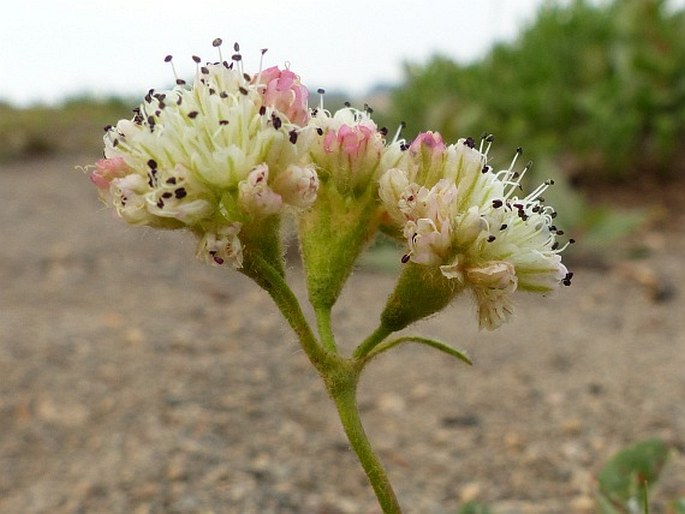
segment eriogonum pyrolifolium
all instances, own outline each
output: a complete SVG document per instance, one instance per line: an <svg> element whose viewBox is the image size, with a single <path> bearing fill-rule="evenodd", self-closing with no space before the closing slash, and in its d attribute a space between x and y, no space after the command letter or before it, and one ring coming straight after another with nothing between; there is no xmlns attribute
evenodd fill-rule
<svg viewBox="0 0 685 514"><path fill-rule="evenodd" d="M105 130L105 158L97 162L91 177L101 196L127 223L164 228L189 228L199 238L198 255L212 264L242 266L244 245L259 244L259 238L248 238L250 226L264 230L260 222L289 210L301 217L300 236L313 300L323 295L322 303L333 305L360 251L370 242L379 227L403 242L407 249L402 261L409 266L425 267L422 280L445 291L437 305L444 306L455 294L469 289L476 300L481 328L496 328L512 316L512 294L518 290L548 293L572 277L561 262L554 211L539 198L548 183L523 198L518 196L523 173L516 172L515 161L505 170L497 172L488 164L487 150L468 137L448 146L437 132L420 133L410 145L402 141L386 142L387 130L377 128L368 110L345 107L332 114L321 106L309 111L307 89L293 71L272 66L251 75L245 72L237 43L230 61L206 62L195 56L197 71L191 87L178 77L174 89L161 92L150 90L131 120L122 120ZM418 318L412 315L395 324L395 329ZM404 309L421 299L402 299ZM428 268L433 279L425 281Z"/></svg>
<svg viewBox="0 0 685 514"><path fill-rule="evenodd" d="M274 66L247 74L237 43L229 62L223 59L220 39L213 41L220 59L205 63L193 56L197 68L192 86L177 77L172 57L168 56L177 84L169 91L150 90L131 118L106 127L104 157L95 164L91 177L101 197L127 223L167 229L187 228L198 238L197 256L212 264L237 267L269 293L298 336L302 349L322 376L350 440L385 512L400 513L399 505L387 477L362 428L356 403L357 380L367 361L404 341L422 343L470 363L468 356L440 342L410 335L387 341L390 334L443 309L459 293L470 292L476 302L480 327L493 330L511 318L514 292L521 290L547 294L573 278L561 262L559 237L563 233L554 225L555 211L540 196L552 182L544 183L528 195L521 195L521 180L529 165L518 171L516 163L520 150L508 168L497 172L487 161L492 137L485 136L478 147L471 137L447 145L437 132L424 132L408 143L396 136L388 142L386 128L378 128L368 107L361 111L347 106L331 114L323 105L323 89L319 107L309 110L308 91L294 72ZM401 242L403 269L381 315L380 324L347 358L339 353L332 328L331 311L358 257L380 230ZM287 214L295 218L309 297L317 321L318 337L314 333L286 281L280 219Z"/></svg>

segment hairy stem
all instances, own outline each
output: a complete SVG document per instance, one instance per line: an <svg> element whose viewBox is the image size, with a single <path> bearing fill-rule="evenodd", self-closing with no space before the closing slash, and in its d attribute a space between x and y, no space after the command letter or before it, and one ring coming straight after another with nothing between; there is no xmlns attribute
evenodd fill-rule
<svg viewBox="0 0 685 514"><path fill-rule="evenodd" d="M380 460L373 449L362 425L356 400L358 372L353 371L348 380L334 388L329 387L329 391L336 405L340 419L351 446L359 460L375 493L384 514L401 514L401 509L385 470Z"/></svg>
<svg viewBox="0 0 685 514"><path fill-rule="evenodd" d="M328 351L335 353L337 352L337 348L332 328L331 309L327 307L314 308L317 321L317 326L321 342Z"/></svg>

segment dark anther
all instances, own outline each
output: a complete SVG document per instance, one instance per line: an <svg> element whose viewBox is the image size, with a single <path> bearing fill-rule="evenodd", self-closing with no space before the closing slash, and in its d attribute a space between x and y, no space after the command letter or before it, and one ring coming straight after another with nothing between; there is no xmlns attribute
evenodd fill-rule
<svg viewBox="0 0 685 514"><path fill-rule="evenodd" d="M201 62L201 58L199 56L193 55L192 58L194 62L199 64Z"/></svg>
<svg viewBox="0 0 685 514"><path fill-rule="evenodd" d="M282 125L282 122L280 118L276 116L273 116L272 119L273 127L276 129L280 129Z"/></svg>
<svg viewBox="0 0 685 514"><path fill-rule="evenodd" d="M408 254L406 254L402 256L401 261L404 265L405 264L410 260L410 255Z"/></svg>
<svg viewBox="0 0 685 514"><path fill-rule="evenodd" d="M172 55L167 55L164 59L165 63L166 61L167 63L172 61L173 57Z"/></svg>
<svg viewBox="0 0 685 514"><path fill-rule="evenodd" d="M157 202L156 204L159 209L160 207L160 209L164 207L164 202L162 198L160 198Z"/></svg>
<svg viewBox="0 0 685 514"><path fill-rule="evenodd" d="M492 204L493 208L497 208L502 207L503 203L504 202L500 199L496 199L492 201Z"/></svg>
<svg viewBox="0 0 685 514"><path fill-rule="evenodd" d="M325 94L325 89L321 88L319 88L318 90L317 88L317 93L321 95Z"/></svg>
<svg viewBox="0 0 685 514"><path fill-rule="evenodd" d="M200 68L201 73L204 74L209 74L209 71L207 67L205 66L204 66Z"/></svg>
<svg viewBox="0 0 685 514"><path fill-rule="evenodd" d="M572 285L571 284L571 281L574 275L574 273L572 272L568 272L562 281L563 285L568 286Z"/></svg>
<svg viewBox="0 0 685 514"><path fill-rule="evenodd" d="M365 102L364 107L364 112L365 110L368 114L372 114L373 113L373 109L367 104Z"/></svg>
<svg viewBox="0 0 685 514"><path fill-rule="evenodd" d="M157 168L157 164L155 160L153 159L151 159L147 161L147 165L152 169L156 169Z"/></svg>
<svg viewBox="0 0 685 514"><path fill-rule="evenodd" d="M379 133L384 137L386 137L388 133L388 128L386 127L382 127L379 129Z"/></svg>
<svg viewBox="0 0 685 514"><path fill-rule="evenodd" d="M223 99L224 99L228 97L229 96L227 92L223 91L218 95Z"/></svg>
<svg viewBox="0 0 685 514"><path fill-rule="evenodd" d="M505 230L508 226L507 224L503 224L500 226L500 230Z"/></svg>
<svg viewBox="0 0 685 514"><path fill-rule="evenodd" d="M517 147L516 152L519 156L520 155L524 152L523 151L522 147Z"/></svg>
<svg viewBox="0 0 685 514"><path fill-rule="evenodd" d="M242 58L241 54L233 54L231 58L234 61L241 61L242 59Z"/></svg>
<svg viewBox="0 0 685 514"><path fill-rule="evenodd" d="M197 117L199 113L197 112L199 111L192 111L187 114L187 116L191 119L193 119Z"/></svg>
<svg viewBox="0 0 685 514"><path fill-rule="evenodd" d="M233 46L235 52L239 52L240 51L240 47L238 42L235 42Z"/></svg>
<svg viewBox="0 0 685 514"><path fill-rule="evenodd" d="M223 119L219 121L219 123L221 126L225 126L229 124L229 121L227 120L223 120Z"/></svg>
<svg viewBox="0 0 685 514"><path fill-rule="evenodd" d="M168 192L164 192L161 196L165 199L168 199L173 197L173 195L172 193L167 191Z"/></svg>
<svg viewBox="0 0 685 514"><path fill-rule="evenodd" d="M186 190L184 190L186 189L182 187L177 189L174 192L175 196L177 199L181 199L188 195Z"/></svg>
<svg viewBox="0 0 685 514"><path fill-rule="evenodd" d="M482 168L481 172L484 174L490 171L490 167L487 165L486 165Z"/></svg>
<svg viewBox="0 0 685 514"><path fill-rule="evenodd" d="M153 116L148 116L147 121L148 124L152 126L153 125L155 124L155 120L154 120Z"/></svg>
<svg viewBox="0 0 685 514"><path fill-rule="evenodd" d="M185 85L186 83L186 81L182 79L177 79L176 82L177 85Z"/></svg>
<svg viewBox="0 0 685 514"><path fill-rule="evenodd" d="M209 88L208 93L209 91L210 96L216 94L216 90L212 88Z"/></svg>
<svg viewBox="0 0 685 514"><path fill-rule="evenodd" d="M556 250L558 249L560 245L559 246L559 242L554 242L552 246L551 247L552 250Z"/></svg>
<svg viewBox="0 0 685 514"><path fill-rule="evenodd" d="M572 238L568 240L569 244L575 244L576 242L576 240Z"/></svg>
<svg viewBox="0 0 685 514"><path fill-rule="evenodd" d="M215 38L212 43L213 48L214 47L218 47L221 46L222 42L222 39L220 38Z"/></svg>
<svg viewBox="0 0 685 514"><path fill-rule="evenodd" d="M250 82L251 80L251 78L249 74L245 73L244 72L243 77L245 81Z"/></svg>
<svg viewBox="0 0 685 514"><path fill-rule="evenodd" d="M263 48L262 50L261 48L261 55L264 55L268 50L267 48Z"/></svg>
<svg viewBox="0 0 685 514"><path fill-rule="evenodd" d="M112 125L107 125L104 127L104 131L107 132L111 130L112 129Z"/></svg>
<svg viewBox="0 0 685 514"><path fill-rule="evenodd" d="M316 131L319 136L323 135L323 129L319 127L319 128L316 129Z"/></svg>
<svg viewBox="0 0 685 514"><path fill-rule="evenodd" d="M112 143L113 147L114 147L118 146L119 142L118 139L114 139Z"/></svg>
<svg viewBox="0 0 685 514"><path fill-rule="evenodd" d="M248 95L248 90L245 88L241 86L239 88L240 93L244 95Z"/></svg>
<svg viewBox="0 0 685 514"><path fill-rule="evenodd" d="M471 137L469 137L465 139L464 144L465 145L472 149L475 148L475 140Z"/></svg>
<svg viewBox="0 0 685 514"><path fill-rule="evenodd" d="M166 180L166 182L167 184L174 185L178 182L177 181L176 177L171 177Z"/></svg>
<svg viewBox="0 0 685 514"><path fill-rule="evenodd" d="M487 240L489 242L494 242L496 240L496 236L492 235L490 235Z"/></svg>
<svg viewBox="0 0 685 514"><path fill-rule="evenodd" d="M259 110L259 115L264 116L266 112L266 106L261 106Z"/></svg>
<svg viewBox="0 0 685 514"><path fill-rule="evenodd" d="M296 144L298 138L298 134L296 130L293 130L289 132L289 140L292 144Z"/></svg>
<svg viewBox="0 0 685 514"><path fill-rule="evenodd" d="M344 104L344 106L349 108L350 106L351 108L351 103L349 101L345 101Z"/></svg>

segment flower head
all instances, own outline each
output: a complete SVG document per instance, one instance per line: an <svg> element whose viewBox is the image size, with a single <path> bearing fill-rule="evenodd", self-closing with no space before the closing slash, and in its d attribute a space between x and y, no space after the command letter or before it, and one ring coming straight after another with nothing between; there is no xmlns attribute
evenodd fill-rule
<svg viewBox="0 0 685 514"><path fill-rule="evenodd" d="M385 146L384 137L371 118L368 112L346 107L332 114L322 109L316 110L307 129L307 140L306 145L321 177L324 180L332 179L334 185L341 193L362 192L378 177L379 165Z"/></svg>
<svg viewBox="0 0 685 514"><path fill-rule="evenodd" d="M301 125L308 121L307 90L292 71L273 67L251 76L244 72L240 53L235 53L232 62L202 63L200 57L192 57L197 64L196 78L190 88L180 78L173 89L159 93L151 89L131 120L123 120L105 130L105 158L97 163L91 178L104 201L115 208L118 214L129 223L172 228L188 227L202 239L205 229L226 236L218 227L229 226L231 237L239 237L240 229L252 221L279 214L286 205L296 208L307 207L316 196L317 180L310 177L314 169L306 163L296 144ZM298 163L301 173L295 175L291 167ZM300 184L303 175L308 175L306 188ZM231 240L231 248L241 248ZM221 41L217 39L214 46L220 46ZM173 63L169 55L165 61Z"/></svg>
<svg viewBox="0 0 685 514"><path fill-rule="evenodd" d="M544 184L522 199L516 196L522 175L513 170L516 158L508 169L495 173L487 163L487 155L475 147L473 139L461 139L455 145L445 146L438 134L426 133L421 135L410 145L407 157L395 168L386 171L379 181L379 195L387 213L387 219L395 228L394 234L399 227L409 249L402 261L438 267L444 278L472 291L478 306L481 327L494 329L509 319L513 311L511 296L517 289L545 293L568 281L569 273L561 261L559 244L555 239L562 233L552 224L555 213L551 207L545 205L539 195L551 184Z"/></svg>

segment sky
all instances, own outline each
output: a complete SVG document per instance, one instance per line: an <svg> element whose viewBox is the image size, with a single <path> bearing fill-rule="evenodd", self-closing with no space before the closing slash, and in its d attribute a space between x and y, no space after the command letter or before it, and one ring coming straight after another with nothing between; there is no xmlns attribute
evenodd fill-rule
<svg viewBox="0 0 685 514"><path fill-rule="evenodd" d="M513 38L521 24L533 17L542 0L445 0L402 2L395 0L183 0L120 0L116 2L72 0L13 0L4 6L0 20L0 99L19 105L57 102L65 97L88 93L96 95L119 94L141 96L150 88L164 88L173 82L173 72L163 57L172 53L179 75L192 79L195 67L190 57L197 54L205 60L217 61L217 53L210 43L217 37L224 39L224 52L230 55L232 42L239 41L247 70L258 71L260 49L268 48L264 66L283 65L287 62L309 88L361 94L376 84L393 84L401 79L403 61L420 62L436 52L461 60L473 59L483 54L494 41Z"/></svg>

